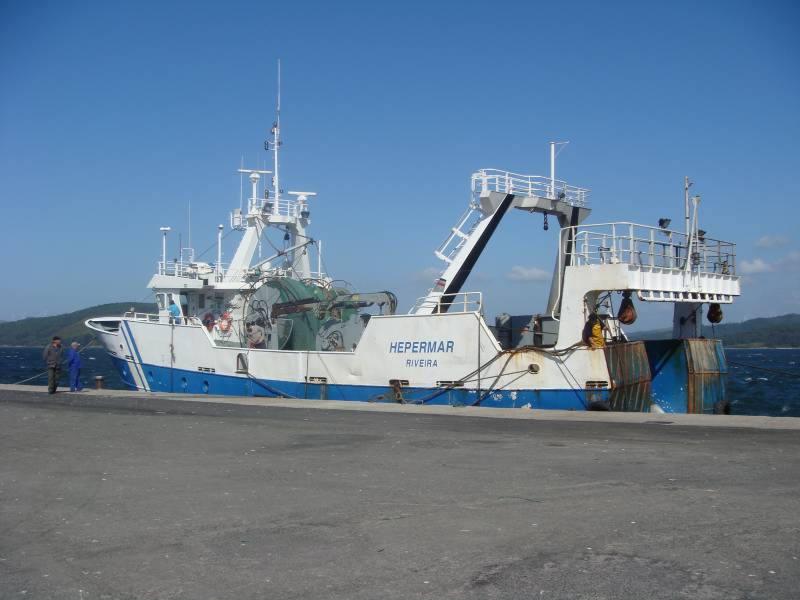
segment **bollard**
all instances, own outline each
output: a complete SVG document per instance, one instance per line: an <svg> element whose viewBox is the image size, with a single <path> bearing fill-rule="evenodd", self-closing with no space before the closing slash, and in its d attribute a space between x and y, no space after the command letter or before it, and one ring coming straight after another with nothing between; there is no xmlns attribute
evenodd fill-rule
<svg viewBox="0 0 800 600"><path fill-rule="evenodd" d="M99 390L103 389L104 377L100 375L94 377L96 390L97 389Z"/></svg>

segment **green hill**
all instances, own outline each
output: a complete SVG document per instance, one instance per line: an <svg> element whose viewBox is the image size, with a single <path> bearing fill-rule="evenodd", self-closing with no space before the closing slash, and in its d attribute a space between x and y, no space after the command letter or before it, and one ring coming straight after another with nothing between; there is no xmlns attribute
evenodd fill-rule
<svg viewBox="0 0 800 600"><path fill-rule="evenodd" d="M711 326L704 322L702 329L702 335L706 337L721 339L726 347L800 347L800 314L793 313L775 317L752 319L737 323L723 323L718 325L712 330ZM655 330L631 333L629 337L634 340L670 338L672 329Z"/></svg>
<svg viewBox="0 0 800 600"><path fill-rule="evenodd" d="M66 345L75 339L85 345L92 337L92 332L84 326L84 321L92 317L113 316L120 316L133 307L138 312L157 312L154 304L146 303L124 302L105 304L91 307L70 313L45 317L26 318L20 320L0 323L0 346L45 346L55 334L60 336Z"/></svg>
<svg viewBox="0 0 800 600"><path fill-rule="evenodd" d="M98 305L70 313L46 317L28 318L16 321L0 322L0 346L43 346L49 342L53 335L59 335L67 343L76 340L85 345L92 337L92 333L83 325L86 319L103 316L120 316L133 307L138 312L156 312L156 305L148 303L124 302ZM714 330L704 322L702 336L720 338L727 347L800 347L800 314L788 314L783 316L752 319L738 323L724 323L716 326ZM671 338L671 329L655 330L631 333L629 337L633 340Z"/></svg>

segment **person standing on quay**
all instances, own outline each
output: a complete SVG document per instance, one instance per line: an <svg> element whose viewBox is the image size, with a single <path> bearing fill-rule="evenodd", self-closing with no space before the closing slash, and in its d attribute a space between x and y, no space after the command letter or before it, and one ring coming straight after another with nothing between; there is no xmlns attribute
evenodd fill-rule
<svg viewBox="0 0 800 600"><path fill-rule="evenodd" d="M68 349L67 363L69 371L69 383L71 392L80 391L84 388L83 387L79 379L82 366L82 361L79 350L80 343L76 341L73 341L69 350Z"/></svg>
<svg viewBox="0 0 800 600"><path fill-rule="evenodd" d="M61 344L61 337L54 336L50 345L46 346L43 352L43 358L47 366L48 376L48 393L54 394L57 388L61 367L63 360L63 348Z"/></svg>

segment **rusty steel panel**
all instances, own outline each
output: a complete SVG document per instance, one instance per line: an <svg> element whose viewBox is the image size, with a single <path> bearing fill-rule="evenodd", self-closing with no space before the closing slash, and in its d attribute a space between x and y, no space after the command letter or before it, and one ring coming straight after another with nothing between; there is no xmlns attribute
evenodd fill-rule
<svg viewBox="0 0 800 600"><path fill-rule="evenodd" d="M611 391L609 401L611 410L615 411L638 412L649 412L651 403L651 373L644 342L638 341L610 345L605 348L605 356L611 380Z"/></svg>
<svg viewBox="0 0 800 600"><path fill-rule="evenodd" d="M721 341L708 339L689 339L684 341L687 365L687 412L696 414L711 413L715 412L715 406L724 402L726 393L725 384L725 376L727 372L727 365Z"/></svg>

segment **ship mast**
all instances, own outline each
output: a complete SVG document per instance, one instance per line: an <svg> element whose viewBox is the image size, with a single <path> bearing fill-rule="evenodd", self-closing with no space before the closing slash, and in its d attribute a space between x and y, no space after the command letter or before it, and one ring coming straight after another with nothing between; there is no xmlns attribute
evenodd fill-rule
<svg viewBox="0 0 800 600"><path fill-rule="evenodd" d="M273 212L277 214L281 191L279 177L279 149L281 145L280 134L280 111L281 89L281 62L278 58L278 84L276 114L276 120L273 125L272 131L273 139L272 143L274 155L274 169L273 184L275 199L273 206Z"/></svg>

